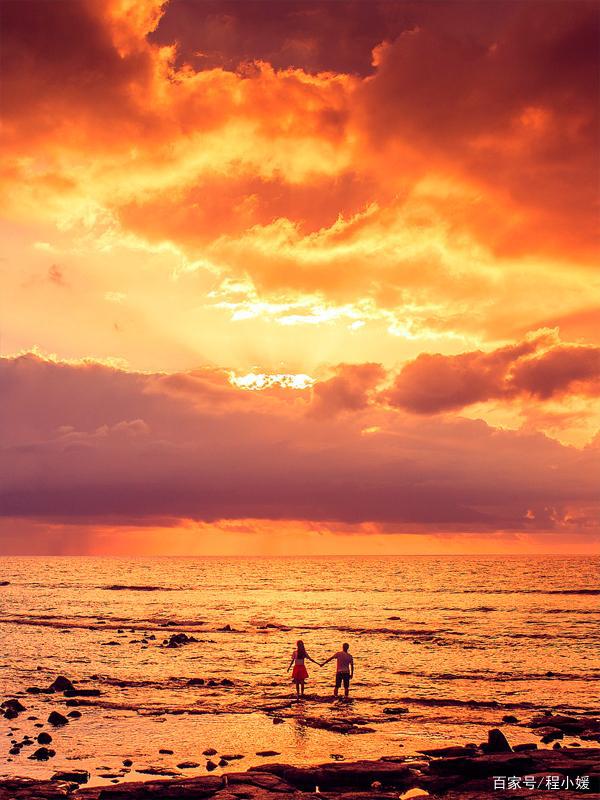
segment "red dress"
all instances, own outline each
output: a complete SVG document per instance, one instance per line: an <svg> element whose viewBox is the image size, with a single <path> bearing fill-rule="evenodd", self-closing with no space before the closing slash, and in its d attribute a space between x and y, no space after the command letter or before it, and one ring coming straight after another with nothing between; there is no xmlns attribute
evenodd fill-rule
<svg viewBox="0 0 600 800"><path fill-rule="evenodd" d="M304 659L298 659L296 656L296 651L294 651L293 657L295 661L292 673L292 682L297 683L301 683L305 681L308 676L308 672L304 663Z"/></svg>

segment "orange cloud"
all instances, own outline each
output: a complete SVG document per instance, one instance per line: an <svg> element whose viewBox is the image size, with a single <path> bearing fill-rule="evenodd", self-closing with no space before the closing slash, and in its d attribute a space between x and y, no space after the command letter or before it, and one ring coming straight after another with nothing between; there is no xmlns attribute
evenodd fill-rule
<svg viewBox="0 0 600 800"><path fill-rule="evenodd" d="M423 353L403 367L386 396L392 405L420 414L429 414L461 409L473 404L496 399L510 400L520 396L527 396L543 400L566 394L578 394L600 396L600 348L589 346L572 346L550 343L546 335L490 352L469 352L454 356Z"/></svg>

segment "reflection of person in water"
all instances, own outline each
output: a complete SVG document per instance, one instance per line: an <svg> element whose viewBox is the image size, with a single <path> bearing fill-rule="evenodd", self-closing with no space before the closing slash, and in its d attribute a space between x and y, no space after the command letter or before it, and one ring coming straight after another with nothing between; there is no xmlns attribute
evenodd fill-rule
<svg viewBox="0 0 600 800"><path fill-rule="evenodd" d="M336 667L336 676L335 681L334 696L338 696L339 689L344 683L344 696L347 698L349 694L349 686L350 680L354 675L354 663L353 656L348 652L349 648L349 644L344 642L342 650L337 652L320 665L323 666L335 658L337 662Z"/></svg>
<svg viewBox="0 0 600 800"><path fill-rule="evenodd" d="M305 681L308 677L308 672L305 665L305 659L317 664L317 662L309 656L302 640L298 640L295 651L293 651L290 663L288 667L288 672L293 664L292 681L296 686L296 693L297 697L304 696L305 685Z"/></svg>

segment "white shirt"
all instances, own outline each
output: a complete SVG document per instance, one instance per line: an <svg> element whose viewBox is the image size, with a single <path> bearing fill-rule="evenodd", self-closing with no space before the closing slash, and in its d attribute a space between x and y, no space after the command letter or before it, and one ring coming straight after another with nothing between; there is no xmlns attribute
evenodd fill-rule
<svg viewBox="0 0 600 800"><path fill-rule="evenodd" d="M337 672L346 673L350 673L350 665L353 665L353 657L348 652L344 651L338 651L335 655L337 662Z"/></svg>

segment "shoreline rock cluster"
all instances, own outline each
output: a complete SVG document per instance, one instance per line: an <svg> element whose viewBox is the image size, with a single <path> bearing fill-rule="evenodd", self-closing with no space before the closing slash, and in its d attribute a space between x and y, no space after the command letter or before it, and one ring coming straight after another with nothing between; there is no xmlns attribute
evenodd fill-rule
<svg viewBox="0 0 600 800"><path fill-rule="evenodd" d="M419 796L449 800L477 800L531 797L536 798L547 797L552 786L560 787L560 800L592 795L600 791L600 748L564 748L559 751L550 749L524 753L507 752L483 753L478 749L455 756L427 757L422 760L397 756L352 762L338 762L302 767L285 764L269 764L253 767L244 772L186 778L125 783L108 787L81 788L81 784L87 781L87 773L77 770L56 773L50 782L16 778L0 781L0 800L58 800L65 797L74 800L198 800L203 797L218 800L285 800L287 795L294 800L309 800L317 792L332 800L396 800L411 789L419 789ZM518 783L534 780L535 788L499 790L495 784L498 777ZM497 737L489 735L488 741L495 741Z"/></svg>

